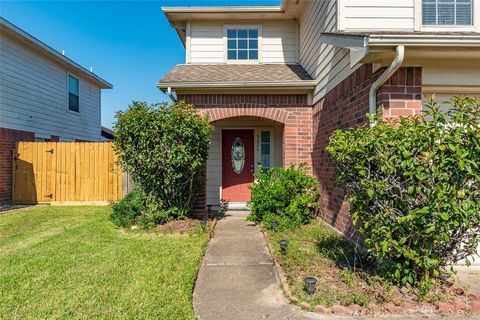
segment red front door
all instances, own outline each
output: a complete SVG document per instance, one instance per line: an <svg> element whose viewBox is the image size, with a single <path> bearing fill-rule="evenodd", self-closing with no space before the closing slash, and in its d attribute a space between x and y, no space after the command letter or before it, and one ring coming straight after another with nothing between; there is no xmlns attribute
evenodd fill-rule
<svg viewBox="0 0 480 320"><path fill-rule="evenodd" d="M250 200L250 190L247 188L253 183L254 147L254 130L234 129L236 130L222 130L222 200L229 202L244 202Z"/></svg>

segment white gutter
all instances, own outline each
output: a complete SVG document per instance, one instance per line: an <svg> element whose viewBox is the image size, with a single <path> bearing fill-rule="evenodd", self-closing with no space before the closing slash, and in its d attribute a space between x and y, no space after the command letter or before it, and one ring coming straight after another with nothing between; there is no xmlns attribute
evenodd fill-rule
<svg viewBox="0 0 480 320"><path fill-rule="evenodd" d="M161 7L161 10L166 13L238 13L261 12L259 13L268 12L283 12L283 8L280 6L192 6L190 7Z"/></svg>
<svg viewBox="0 0 480 320"><path fill-rule="evenodd" d="M167 93L169 97L173 103L177 102L177 99L173 96L172 87L169 86L167 89Z"/></svg>
<svg viewBox="0 0 480 320"><path fill-rule="evenodd" d="M453 47L462 46L462 47L469 46L479 47L480 43L480 34L452 35L381 35L373 35L365 36L366 46L380 46L399 45L399 44L411 46L419 46L423 47L430 46L455 46Z"/></svg>
<svg viewBox="0 0 480 320"><path fill-rule="evenodd" d="M377 92L380 87L400 68L403 62L405 53L405 49L404 45L398 45L395 49L396 54L394 59L389 67L380 76L372 85L369 92L369 114L375 114L377 106L376 97ZM370 126L375 126L376 122L370 122Z"/></svg>
<svg viewBox="0 0 480 320"><path fill-rule="evenodd" d="M306 89L310 89L314 88L317 83L317 80L298 80L294 81L239 81L217 82L159 82L155 85L159 88L166 88L170 87L181 88L260 88L283 88Z"/></svg>

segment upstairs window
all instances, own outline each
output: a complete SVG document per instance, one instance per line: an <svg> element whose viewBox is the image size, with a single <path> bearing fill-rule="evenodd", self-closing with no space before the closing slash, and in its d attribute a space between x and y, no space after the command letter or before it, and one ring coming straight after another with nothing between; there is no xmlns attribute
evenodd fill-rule
<svg viewBox="0 0 480 320"><path fill-rule="evenodd" d="M258 60L258 42L259 30L256 28L227 28L227 60Z"/></svg>
<svg viewBox="0 0 480 320"><path fill-rule="evenodd" d="M422 0L422 15L423 25L425 25L466 26L473 24L472 10L473 4L472 5L473 0Z"/></svg>
<svg viewBox="0 0 480 320"><path fill-rule="evenodd" d="M79 79L71 75L68 75L68 106L69 110L77 112L79 112Z"/></svg>

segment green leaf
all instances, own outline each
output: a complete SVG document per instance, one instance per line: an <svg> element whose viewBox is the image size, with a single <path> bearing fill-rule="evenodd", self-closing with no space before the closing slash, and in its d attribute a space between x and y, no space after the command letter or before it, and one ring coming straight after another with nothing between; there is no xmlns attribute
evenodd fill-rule
<svg viewBox="0 0 480 320"><path fill-rule="evenodd" d="M371 189L367 189L367 193L370 198L372 198L374 195L374 191Z"/></svg>
<svg viewBox="0 0 480 320"><path fill-rule="evenodd" d="M388 244L389 245L387 241L383 241L382 244L382 253L384 256L388 248Z"/></svg>
<svg viewBox="0 0 480 320"><path fill-rule="evenodd" d="M412 194L415 192L415 187L413 186L409 186L407 189L407 193L411 195Z"/></svg>
<svg viewBox="0 0 480 320"><path fill-rule="evenodd" d="M435 229L435 226L433 225L428 226L425 230L425 233L428 234L432 233Z"/></svg>

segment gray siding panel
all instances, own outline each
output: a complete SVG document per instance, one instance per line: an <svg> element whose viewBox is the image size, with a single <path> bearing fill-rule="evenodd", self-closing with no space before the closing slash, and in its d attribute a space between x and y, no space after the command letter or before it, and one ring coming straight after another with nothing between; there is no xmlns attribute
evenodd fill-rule
<svg viewBox="0 0 480 320"><path fill-rule="evenodd" d="M96 141L101 140L101 115L100 111L101 90L98 86L75 74L80 80L80 112L78 113L68 110L67 76L68 72L64 67L56 63L39 53L7 36L2 35L0 49L0 127L33 132L39 135L58 135L62 140L71 141L77 139Z"/></svg>

